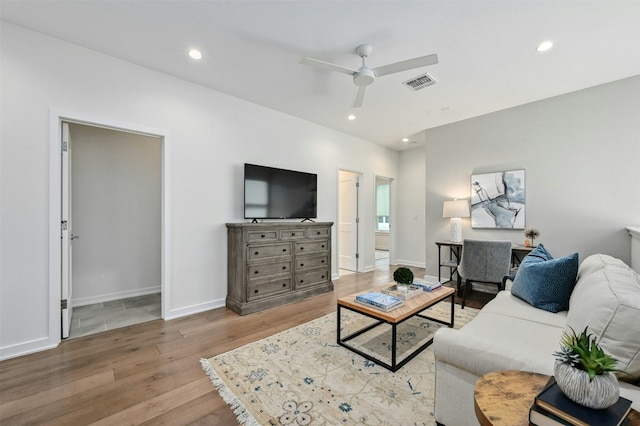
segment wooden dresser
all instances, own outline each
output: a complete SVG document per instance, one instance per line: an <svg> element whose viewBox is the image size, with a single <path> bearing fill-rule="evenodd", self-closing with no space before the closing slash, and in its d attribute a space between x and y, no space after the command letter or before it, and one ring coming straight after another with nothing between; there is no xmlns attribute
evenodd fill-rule
<svg viewBox="0 0 640 426"><path fill-rule="evenodd" d="M333 291L333 284L331 280L331 232L332 222L309 222L299 223L281 222L279 223L228 223L228 287L226 306L241 315L247 314L303 299L310 296Z"/></svg>

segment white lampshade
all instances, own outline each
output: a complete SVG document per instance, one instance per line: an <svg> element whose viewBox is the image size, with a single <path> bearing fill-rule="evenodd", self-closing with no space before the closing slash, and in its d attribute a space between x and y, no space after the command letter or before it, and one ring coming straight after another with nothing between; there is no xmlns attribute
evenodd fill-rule
<svg viewBox="0 0 640 426"><path fill-rule="evenodd" d="M450 201L444 201L443 208L443 217L450 218L450 240L456 242L462 242L462 230L461 217L470 217L469 205L467 200L452 200Z"/></svg>
<svg viewBox="0 0 640 426"><path fill-rule="evenodd" d="M444 201L443 208L443 218L457 218L468 217L470 216L469 205L467 200L453 200L449 201Z"/></svg>

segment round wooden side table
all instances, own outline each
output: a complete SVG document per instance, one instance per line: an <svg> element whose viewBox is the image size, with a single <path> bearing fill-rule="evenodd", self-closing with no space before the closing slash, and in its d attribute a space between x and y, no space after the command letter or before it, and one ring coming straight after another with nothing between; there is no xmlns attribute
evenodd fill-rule
<svg viewBox="0 0 640 426"><path fill-rule="evenodd" d="M535 397L548 381L549 376L536 373L521 371L506 370L487 373L476 381L474 392L474 406L477 419L482 426L529 426L528 414ZM640 426L640 413L632 408L625 426Z"/></svg>

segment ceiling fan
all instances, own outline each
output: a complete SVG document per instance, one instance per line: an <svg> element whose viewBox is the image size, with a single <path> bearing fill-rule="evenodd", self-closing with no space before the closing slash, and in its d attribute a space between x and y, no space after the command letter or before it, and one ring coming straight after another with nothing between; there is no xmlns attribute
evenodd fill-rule
<svg viewBox="0 0 640 426"><path fill-rule="evenodd" d="M303 58L301 63L318 68L347 74L353 76L353 81L356 86L356 91L353 102L353 107L361 107L363 102L366 87L370 85L374 82L376 77L378 77L438 63L437 55L433 54L403 61L374 68L368 68L365 62L366 58L370 55L373 49L371 45L364 44L357 47L355 51L362 59L362 66L357 70L355 70L338 65L307 57Z"/></svg>

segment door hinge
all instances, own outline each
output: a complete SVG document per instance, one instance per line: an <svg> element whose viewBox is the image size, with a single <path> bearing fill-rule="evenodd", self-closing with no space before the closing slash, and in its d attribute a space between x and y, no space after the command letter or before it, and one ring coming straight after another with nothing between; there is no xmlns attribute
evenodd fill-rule
<svg viewBox="0 0 640 426"><path fill-rule="evenodd" d="M358 189L359 187L359 181L356 181L355 187L356 186Z"/></svg>
<svg viewBox="0 0 640 426"><path fill-rule="evenodd" d="M68 230L68 222L66 220L62 220L64 221L61 221L61 230L64 231Z"/></svg>
<svg viewBox="0 0 640 426"><path fill-rule="evenodd" d="M359 259L359 253L356 253L355 256L356 259Z"/></svg>
<svg viewBox="0 0 640 426"><path fill-rule="evenodd" d="M67 309L68 305L68 303L67 299L63 299L62 301L61 299L61 308L62 310Z"/></svg>
<svg viewBox="0 0 640 426"><path fill-rule="evenodd" d="M68 145L67 141L62 141L61 146L62 152L67 152L68 150Z"/></svg>
<svg viewBox="0 0 640 426"><path fill-rule="evenodd" d="M359 218L358 216L355 220L356 223L359 223Z"/></svg>

